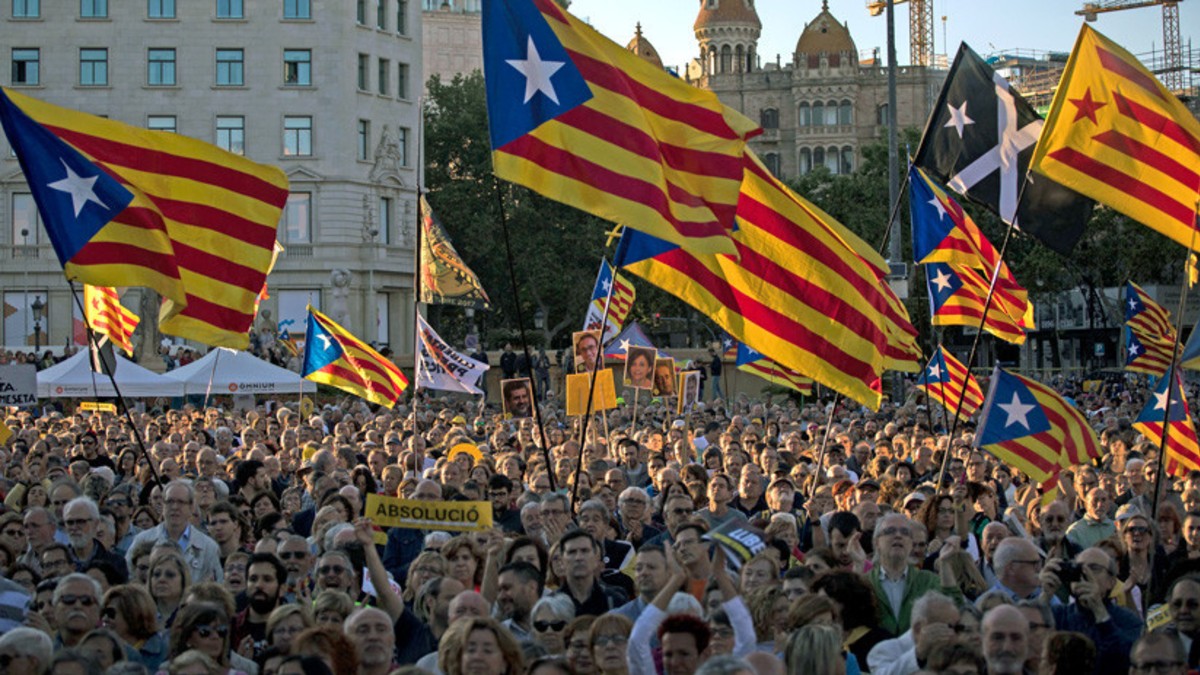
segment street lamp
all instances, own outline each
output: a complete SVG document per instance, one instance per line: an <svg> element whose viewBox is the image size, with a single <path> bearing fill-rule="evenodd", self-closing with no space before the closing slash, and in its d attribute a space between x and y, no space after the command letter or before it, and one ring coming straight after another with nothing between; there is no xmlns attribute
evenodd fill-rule
<svg viewBox="0 0 1200 675"><path fill-rule="evenodd" d="M41 329L41 322L46 305L41 299L40 295L37 295L30 307L33 313L34 321L35 352L40 351L41 343L41 337L40 333Z"/></svg>
<svg viewBox="0 0 1200 675"><path fill-rule="evenodd" d="M541 307L538 307L533 316L534 327L540 330L544 330L546 323L546 315L544 311Z"/></svg>

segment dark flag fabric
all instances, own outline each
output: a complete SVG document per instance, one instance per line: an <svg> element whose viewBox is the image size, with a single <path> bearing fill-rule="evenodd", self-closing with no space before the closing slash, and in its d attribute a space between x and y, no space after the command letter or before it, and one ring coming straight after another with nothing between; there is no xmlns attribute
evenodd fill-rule
<svg viewBox="0 0 1200 675"><path fill-rule="evenodd" d="M1082 235L1093 206L1092 201L1041 175L1032 176L1020 195L1044 121L1029 103L964 42L960 47L938 100L928 121L914 163L951 188L990 210L1064 256L1071 251Z"/></svg>

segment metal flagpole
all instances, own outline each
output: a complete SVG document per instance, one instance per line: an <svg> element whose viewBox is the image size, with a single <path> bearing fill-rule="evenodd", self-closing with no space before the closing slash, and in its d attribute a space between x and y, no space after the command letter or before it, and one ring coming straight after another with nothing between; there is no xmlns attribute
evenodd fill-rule
<svg viewBox="0 0 1200 675"><path fill-rule="evenodd" d="M574 487L571 497L571 503L573 507L577 497L579 483L578 479L582 469L583 446L586 442L586 431L592 408L597 374L600 365L605 360L603 339L607 326L612 297L616 286L617 265L612 264L612 275L601 319L601 325L599 331L598 352L590 370L589 387L580 436L581 440L580 456L576 469Z"/></svg>
<svg viewBox="0 0 1200 675"><path fill-rule="evenodd" d="M159 475L153 460L149 455L140 432L124 397L121 393L115 378L115 370L109 362L102 358L97 358L113 387L119 406L131 428L132 435L136 439L138 447L150 468L151 475L156 484L163 485L163 481ZM95 353L99 348L97 338L90 324L86 319L86 310L73 280L68 280L73 298L84 318L85 328L88 336L89 348Z"/></svg>
<svg viewBox="0 0 1200 675"><path fill-rule="evenodd" d="M811 500L815 494L817 488L821 482L822 476L822 467L826 454L830 431L837 406L840 402L841 394L836 391L834 397L823 433L823 437L818 456L814 479L810 487L809 498Z"/></svg>
<svg viewBox="0 0 1200 675"><path fill-rule="evenodd" d="M424 202L424 183L425 97L421 95L418 99L418 108L420 112L420 120L418 135L418 145L419 159L417 169L417 222L414 235L412 296L413 308L413 373L412 402L413 436L420 435L419 409L420 389L417 380L420 338L420 310L422 282L422 271L421 262L424 237L425 217L423 206ZM423 449L417 471L421 472L424 466Z"/></svg>

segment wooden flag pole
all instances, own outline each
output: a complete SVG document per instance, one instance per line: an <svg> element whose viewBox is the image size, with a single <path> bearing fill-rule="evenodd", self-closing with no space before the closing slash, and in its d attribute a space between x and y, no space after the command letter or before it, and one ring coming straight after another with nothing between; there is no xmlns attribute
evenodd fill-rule
<svg viewBox="0 0 1200 675"><path fill-rule="evenodd" d="M164 485L153 460L149 455L144 443L141 432L132 416L130 409L116 382L114 370L104 358L97 358L102 368L109 379L112 385L121 409L131 429L132 434L143 457L147 461L154 482L160 486ZM98 340L90 324L86 319L86 310L73 280L68 280L73 298L84 319L90 349L94 352L99 348Z"/></svg>
<svg viewBox="0 0 1200 675"><path fill-rule="evenodd" d="M640 392L640 388L635 388L634 391L633 411L632 415L631 430L632 433L636 433L637 422L638 400ZM626 358L629 358L627 353Z"/></svg>
<svg viewBox="0 0 1200 675"><path fill-rule="evenodd" d="M1190 246L1186 249L1184 260L1184 271L1176 322L1176 335L1173 347L1171 364L1164 377L1169 378L1163 424L1163 431L1160 443L1151 510L1151 523L1157 522L1161 485L1166 471L1166 452L1170 427L1169 423L1172 397L1175 390L1175 377L1180 355L1180 343L1182 335L1183 319L1190 282L1187 269L1189 258L1196 245L1197 237L1196 227L1200 227L1200 217L1196 217L1196 226L1192 230ZM1197 211L1200 211L1200 199L1197 199ZM1151 569L1153 569L1153 551L1151 557Z"/></svg>

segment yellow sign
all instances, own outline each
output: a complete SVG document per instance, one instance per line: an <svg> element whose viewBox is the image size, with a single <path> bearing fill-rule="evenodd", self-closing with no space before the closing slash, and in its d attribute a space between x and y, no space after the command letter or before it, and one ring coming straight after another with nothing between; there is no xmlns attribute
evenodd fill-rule
<svg viewBox="0 0 1200 675"><path fill-rule="evenodd" d="M79 409L82 411L89 411L108 412L113 414L117 414L117 408L115 404L111 403L106 403L85 401L79 404Z"/></svg>
<svg viewBox="0 0 1200 675"><path fill-rule="evenodd" d="M573 375L567 375L566 382L567 406L567 415L575 416L584 414L587 404L590 373L582 373ZM596 379L591 410L592 412L613 409L617 406L613 371L608 368L596 371Z"/></svg>
<svg viewBox="0 0 1200 675"><path fill-rule="evenodd" d="M378 526L428 530L467 531L480 531L493 527L492 503L488 501L438 501L412 500L369 494L366 503L366 514Z"/></svg>
<svg viewBox="0 0 1200 675"><path fill-rule="evenodd" d="M1166 626L1171 622L1171 618L1168 604L1160 604L1151 609L1147 615L1146 622L1146 627L1148 631L1152 631L1157 630Z"/></svg>
<svg viewBox="0 0 1200 675"><path fill-rule="evenodd" d="M3 420L0 420L0 445L5 444L13 434L12 430L5 424Z"/></svg>

